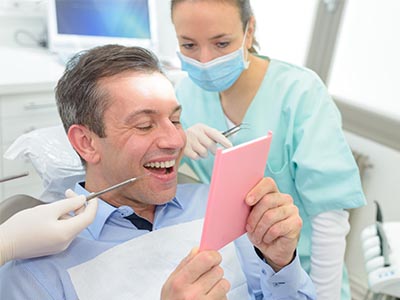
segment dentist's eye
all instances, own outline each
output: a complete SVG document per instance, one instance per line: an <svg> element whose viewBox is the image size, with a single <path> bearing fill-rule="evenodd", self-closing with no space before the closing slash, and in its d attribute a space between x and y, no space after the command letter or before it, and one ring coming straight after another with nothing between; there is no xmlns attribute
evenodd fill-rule
<svg viewBox="0 0 400 300"><path fill-rule="evenodd" d="M193 49L194 47L194 43L183 43L185 44L181 44L181 47L187 50Z"/></svg>
<svg viewBox="0 0 400 300"><path fill-rule="evenodd" d="M218 48L225 48L229 46L230 44L230 42L219 42L216 44Z"/></svg>

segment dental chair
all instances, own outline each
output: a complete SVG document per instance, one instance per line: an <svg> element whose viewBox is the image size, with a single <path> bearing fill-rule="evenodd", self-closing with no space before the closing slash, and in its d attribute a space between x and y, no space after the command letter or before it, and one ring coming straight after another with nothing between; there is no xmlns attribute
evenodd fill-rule
<svg viewBox="0 0 400 300"><path fill-rule="evenodd" d="M0 224L4 223L5 221L13 215L21 210L28 209L26 208L31 208L38 205L43 204L43 202L31 196L22 194L17 194L19 195L14 195L0 202Z"/></svg>

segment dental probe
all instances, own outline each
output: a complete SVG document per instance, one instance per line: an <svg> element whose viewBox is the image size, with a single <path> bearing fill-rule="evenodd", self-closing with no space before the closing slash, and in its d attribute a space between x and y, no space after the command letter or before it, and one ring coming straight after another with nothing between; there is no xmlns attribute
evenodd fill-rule
<svg viewBox="0 0 400 300"><path fill-rule="evenodd" d="M29 175L29 172L26 172L21 174L9 176L1 178L0 179L0 183L3 182L4 182L15 179Z"/></svg>
<svg viewBox="0 0 400 300"><path fill-rule="evenodd" d="M86 201L87 201L108 192L124 186L130 183L134 182L139 179L150 174L151 173L147 173L137 177L131 178L127 180L114 185L103 190L97 192L93 192L86 196Z"/></svg>

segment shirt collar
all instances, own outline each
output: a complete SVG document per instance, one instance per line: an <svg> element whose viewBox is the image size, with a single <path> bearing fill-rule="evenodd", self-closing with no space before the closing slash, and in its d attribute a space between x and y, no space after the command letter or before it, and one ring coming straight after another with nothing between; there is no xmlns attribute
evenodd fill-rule
<svg viewBox="0 0 400 300"><path fill-rule="evenodd" d="M94 220L87 228L91 235L97 240L98 240L101 232L106 222L113 212L118 210L122 210L121 212L123 216L129 215L134 212L129 211L130 208L126 206L121 206L119 209L109 204L100 198L99 198L97 211L96 216ZM84 182L78 182L75 186L75 192L80 195L84 195L86 196L90 194L84 187ZM181 202L175 196L171 201L165 204L165 206L169 205L173 205L181 209L183 207Z"/></svg>

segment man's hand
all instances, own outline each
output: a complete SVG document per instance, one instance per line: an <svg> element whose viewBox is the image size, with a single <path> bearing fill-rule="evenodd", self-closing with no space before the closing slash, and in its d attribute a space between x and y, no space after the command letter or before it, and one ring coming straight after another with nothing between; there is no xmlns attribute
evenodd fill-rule
<svg viewBox="0 0 400 300"><path fill-rule="evenodd" d="M223 259L217 251L206 251L198 252L198 249L193 249L189 255L185 258L171 274L164 285L161 292L161 300L168 300L203 299L205 300L227 299L226 295L230 288L229 282L223 278L223 270L219 265Z"/></svg>
<svg viewBox="0 0 400 300"><path fill-rule="evenodd" d="M255 247L259 249L270 266L277 272L292 261L298 241L302 224L302 220L299 215L298 208L294 205L292 197L289 195L280 193L273 179L271 178L263 178L248 194L246 198L246 203L252 207L247 223L246 229L248 233L248 237Z"/></svg>

